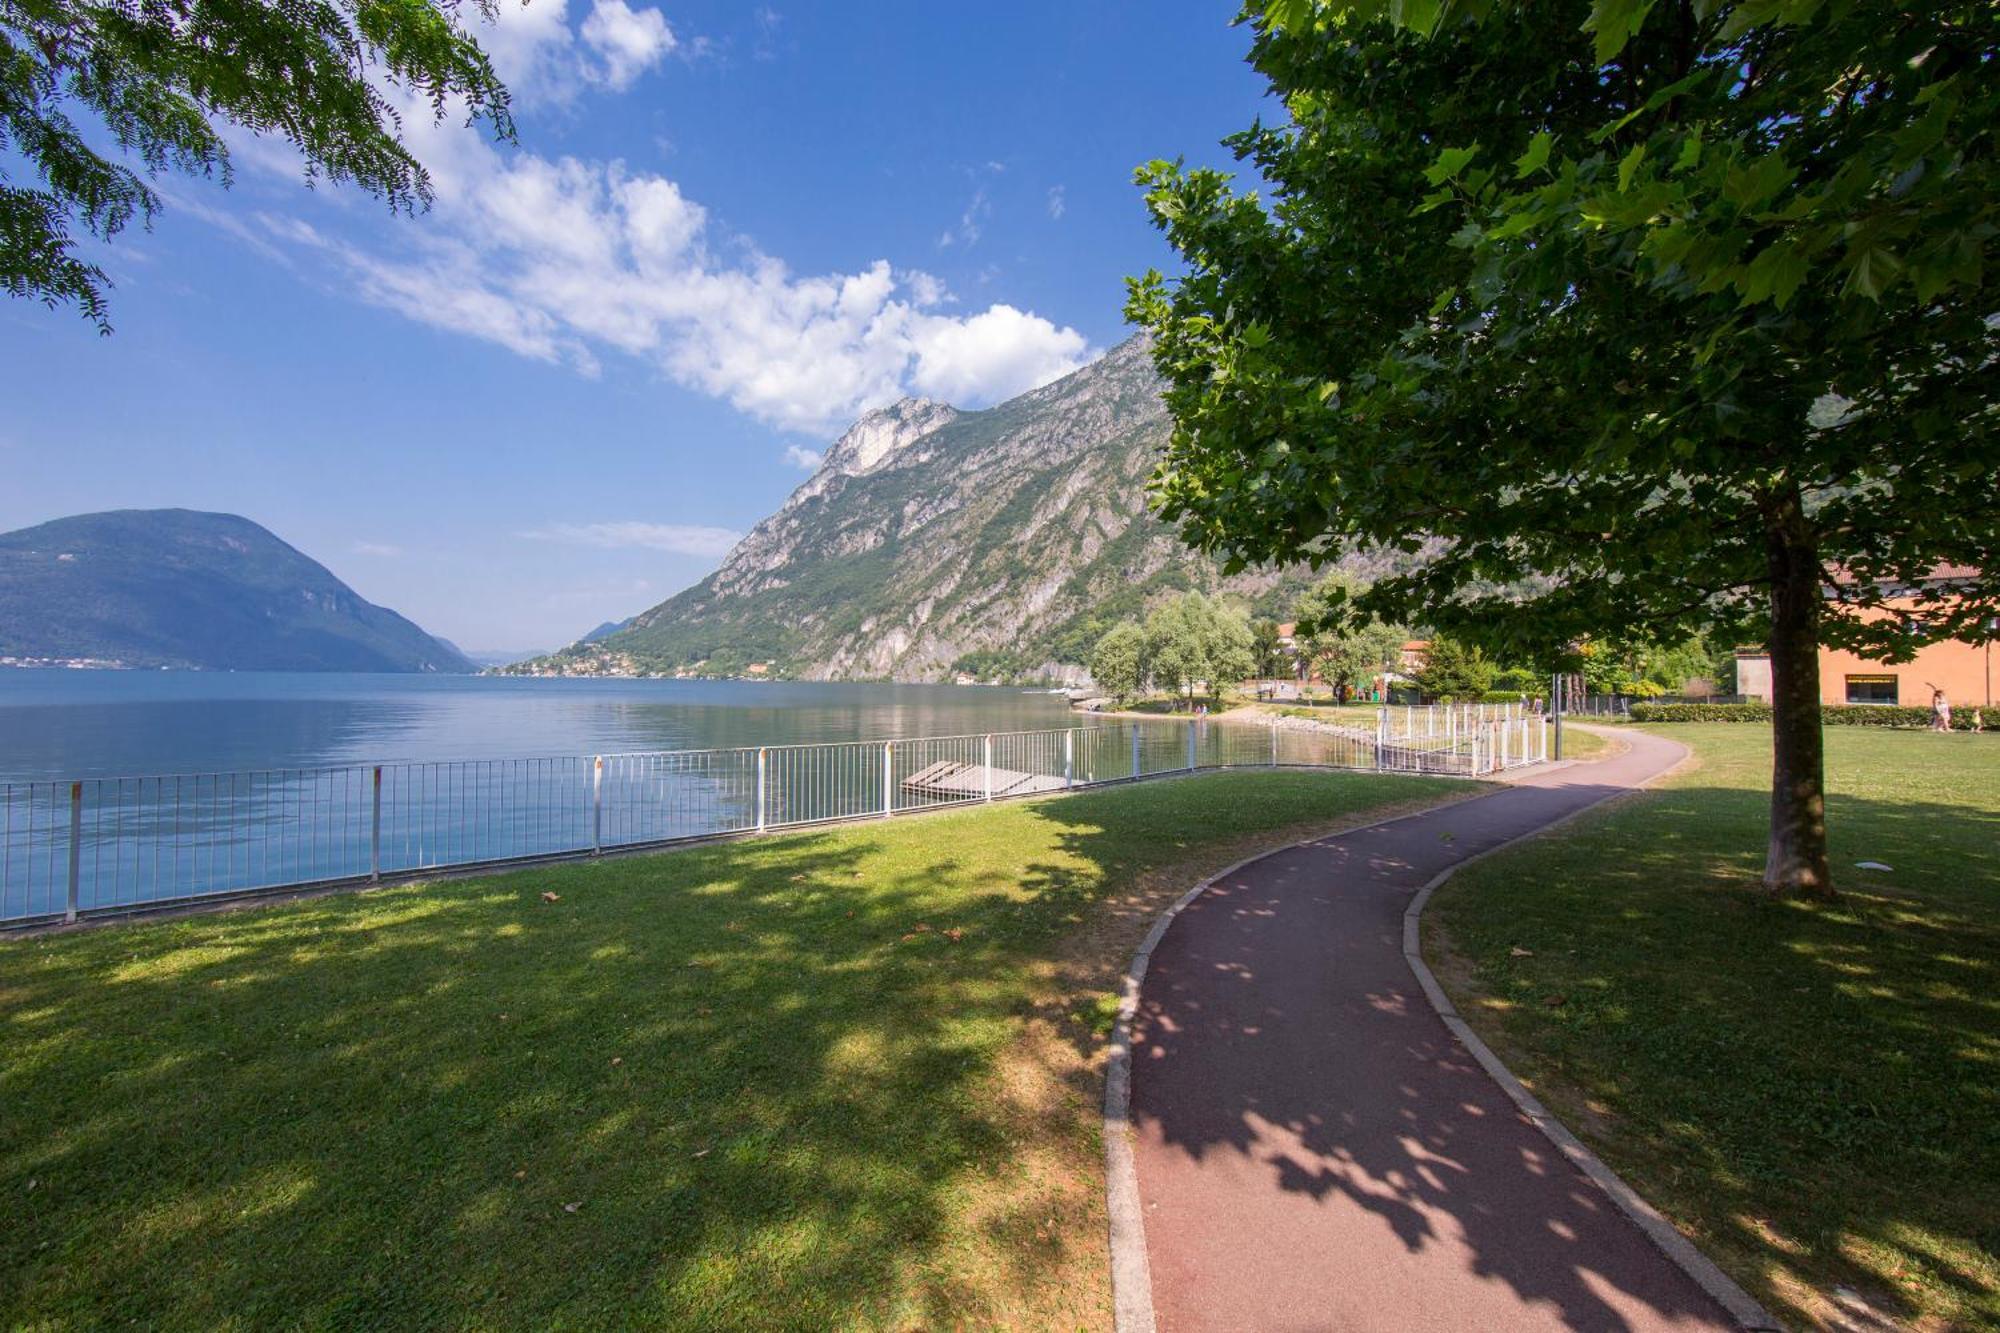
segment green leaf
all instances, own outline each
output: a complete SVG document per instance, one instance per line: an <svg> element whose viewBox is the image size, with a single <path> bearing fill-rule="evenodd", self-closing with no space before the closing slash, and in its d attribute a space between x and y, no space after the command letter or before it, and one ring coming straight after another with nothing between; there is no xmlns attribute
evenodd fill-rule
<svg viewBox="0 0 2000 1333"><path fill-rule="evenodd" d="M1654 4L1654 0L1596 0L1582 30L1596 34L1594 58L1600 66L1614 59L1637 32Z"/></svg>
<svg viewBox="0 0 2000 1333"><path fill-rule="evenodd" d="M1771 200L1797 176L1797 170L1779 153L1770 153L1751 159L1747 164L1731 167L1723 184L1723 193L1728 200L1744 211L1755 210Z"/></svg>
<svg viewBox="0 0 2000 1333"><path fill-rule="evenodd" d="M1801 249L1789 239L1781 239L1764 249L1747 267L1743 292L1745 306L1770 298L1781 311L1788 305L1809 270L1808 259Z"/></svg>
<svg viewBox="0 0 2000 1333"><path fill-rule="evenodd" d="M1456 178L1476 156L1479 147L1476 143L1469 147L1444 149L1424 174L1428 183L1436 187L1447 180Z"/></svg>
<svg viewBox="0 0 2000 1333"><path fill-rule="evenodd" d="M1689 136L1684 139L1674 168L1675 172L1687 172L1698 166L1702 154L1703 144L1702 129L1698 124Z"/></svg>
<svg viewBox="0 0 2000 1333"><path fill-rule="evenodd" d="M1646 144L1640 143L1633 148L1621 161L1618 173L1618 190L1622 193L1629 190L1633 177L1646 157Z"/></svg>
<svg viewBox="0 0 2000 1333"><path fill-rule="evenodd" d="M1310 30L1316 7L1314 0L1267 0L1263 11L1266 27L1276 30L1291 33Z"/></svg>
<svg viewBox="0 0 2000 1333"><path fill-rule="evenodd" d="M1442 0L1389 0L1389 18L1397 25L1427 36L1434 31L1442 10Z"/></svg>
<svg viewBox="0 0 2000 1333"><path fill-rule="evenodd" d="M1509 214L1506 220L1498 226L1489 230L1487 234L1488 238L1496 240L1505 239L1525 233L1540 224L1544 214L1532 208L1522 208Z"/></svg>
<svg viewBox="0 0 2000 1333"><path fill-rule="evenodd" d="M1844 290L1876 300L1894 284L1903 273L1905 266L1902 260L1884 246L1875 243L1860 250L1850 258L1850 274Z"/></svg>
<svg viewBox="0 0 2000 1333"><path fill-rule="evenodd" d="M1516 180L1522 178L1542 168L1549 159L1553 142L1553 136L1545 130L1536 134L1528 147L1514 163Z"/></svg>

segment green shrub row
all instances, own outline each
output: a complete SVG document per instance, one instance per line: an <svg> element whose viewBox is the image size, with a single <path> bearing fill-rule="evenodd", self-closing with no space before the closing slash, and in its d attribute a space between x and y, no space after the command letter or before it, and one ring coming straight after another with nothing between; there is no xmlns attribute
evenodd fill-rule
<svg viewBox="0 0 2000 1333"><path fill-rule="evenodd" d="M1640 702L1632 704L1630 714L1633 722L1715 722L1770 723L1773 709L1767 704L1657 704ZM1931 718L1928 707L1896 707L1876 705L1827 705L1821 710L1824 725L1866 726L1911 729L1928 728ZM2000 708L1953 708L1952 723L1954 730L2000 730Z"/></svg>
<svg viewBox="0 0 2000 1333"><path fill-rule="evenodd" d="M1509 704L1521 702L1526 696L1523 691L1508 689L1497 689L1485 692L1481 697L1481 702L1497 704Z"/></svg>

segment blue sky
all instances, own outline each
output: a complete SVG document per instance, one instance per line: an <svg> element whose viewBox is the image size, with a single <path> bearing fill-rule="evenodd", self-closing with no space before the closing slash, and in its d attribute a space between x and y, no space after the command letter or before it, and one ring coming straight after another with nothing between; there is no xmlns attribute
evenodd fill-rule
<svg viewBox="0 0 2000 1333"><path fill-rule="evenodd" d="M284 146L239 140L235 188L169 177L165 215L105 249L116 335L105 340L74 314L0 302L0 530L87 510L168 505L241 512L320 560L364 594L475 650L544 648L651 605L712 569L732 537L777 506L856 412L910 392L980 407L1079 364L1123 338L1122 277L1170 258L1143 215L1130 170L1155 155L1223 162L1217 140L1267 109L1228 4L1172 0L995 5L694 3L689 0L501 0L508 12L482 34L515 94L520 144L497 149L465 129L412 123L410 141L438 177L438 207L411 220L350 189L306 189Z"/></svg>

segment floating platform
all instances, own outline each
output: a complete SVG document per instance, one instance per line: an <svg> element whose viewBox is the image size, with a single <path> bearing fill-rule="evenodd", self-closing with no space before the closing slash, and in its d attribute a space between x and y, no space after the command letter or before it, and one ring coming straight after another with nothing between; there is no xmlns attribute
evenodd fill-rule
<svg viewBox="0 0 2000 1333"><path fill-rule="evenodd" d="M907 777L902 784L904 790L921 795L955 798L981 798L990 792L994 796L1012 796L1062 790L1066 786L1062 777L1024 772L953 760L943 760L932 764Z"/></svg>

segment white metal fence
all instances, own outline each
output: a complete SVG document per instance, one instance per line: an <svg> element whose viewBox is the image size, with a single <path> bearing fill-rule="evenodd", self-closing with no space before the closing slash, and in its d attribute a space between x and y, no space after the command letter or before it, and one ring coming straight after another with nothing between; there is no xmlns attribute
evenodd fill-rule
<svg viewBox="0 0 2000 1333"><path fill-rule="evenodd" d="M403 763L0 784L0 926L31 925L225 895L362 882L440 869L486 866L902 813L1219 767L1298 766L1479 776L1547 757L1541 718L1383 708L1373 728L1111 718L1067 729L879 741L525 759Z"/></svg>

